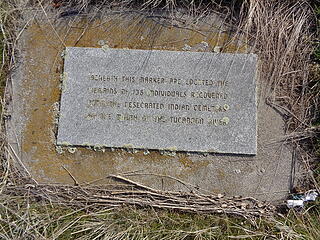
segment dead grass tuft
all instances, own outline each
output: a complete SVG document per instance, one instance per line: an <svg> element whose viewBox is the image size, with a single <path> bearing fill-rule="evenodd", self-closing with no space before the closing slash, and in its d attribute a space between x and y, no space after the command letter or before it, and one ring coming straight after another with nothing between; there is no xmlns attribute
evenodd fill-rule
<svg viewBox="0 0 320 240"><path fill-rule="evenodd" d="M314 163L316 155L313 149L313 143L320 132L319 126L314 125L315 120L318 118L317 111L319 104L319 93L315 90L319 89L319 83L312 78L310 72L311 66L310 57L314 50L313 41L312 25L315 24L315 15L308 1L282 1L252 0L246 2L243 6L246 10L239 29L243 29L248 38L253 44L254 51L257 52L260 58L260 79L265 86L265 92L267 103L280 113L285 118L287 136L282 140L293 145L295 162L303 163L306 170L311 175L305 179L313 179L310 163ZM311 184L319 190L317 183L312 180L313 184Z"/></svg>
<svg viewBox="0 0 320 240"><path fill-rule="evenodd" d="M241 27L247 33L249 38L253 42L255 51L259 54L261 65L260 78L267 83L269 102L287 118L287 132L295 132L303 130L311 126L313 116L310 108L313 104L309 91L309 67L308 63L312 52L313 52L311 26L313 18L313 13L307 1L282 1L252 0L248 6L246 18Z"/></svg>

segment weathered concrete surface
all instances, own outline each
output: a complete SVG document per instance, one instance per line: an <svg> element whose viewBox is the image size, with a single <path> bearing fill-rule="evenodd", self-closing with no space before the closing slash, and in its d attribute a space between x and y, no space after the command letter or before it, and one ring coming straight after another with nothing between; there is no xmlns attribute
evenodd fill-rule
<svg viewBox="0 0 320 240"><path fill-rule="evenodd" d="M64 53L64 75L59 117L57 144L71 146L99 146L142 149L166 150L198 152L249 154L256 154L256 78L257 56L253 54L246 54L169 51L157 51L67 47Z"/></svg>
<svg viewBox="0 0 320 240"><path fill-rule="evenodd" d="M142 49L153 49L205 51L211 50L217 46L223 46L222 52L242 52L246 51L246 46L231 41L227 34L223 32L212 31L214 23L191 25L196 31L190 30L190 27L180 27L164 26L162 22L157 21L141 16L130 15L118 17L114 13L110 18L98 19L89 24L86 20L70 18L49 23L47 20L32 21L20 38L21 54L17 71L13 74L12 91L12 101L7 108L12 117L7 123L8 137L17 157L22 161L32 176L39 182L75 183L66 169L81 183L88 183L93 182L97 184L107 183L106 176L119 173L133 173L128 177L150 186L168 190L189 190L185 186L166 176L171 176L200 187L214 193L225 193L229 195L239 195L250 196L268 200L278 200L284 198L288 191L291 172L291 152L287 147L273 140L282 137L284 124L281 118L276 112L266 105L263 96L258 102L258 144L256 156L231 155L208 155L179 153L174 156L162 155L156 150L147 155L142 151L133 154L123 150L101 152L83 148L66 150L61 154L56 151L56 104L60 99L60 76L63 71L63 61L60 55L66 46L89 47L104 47Z"/></svg>

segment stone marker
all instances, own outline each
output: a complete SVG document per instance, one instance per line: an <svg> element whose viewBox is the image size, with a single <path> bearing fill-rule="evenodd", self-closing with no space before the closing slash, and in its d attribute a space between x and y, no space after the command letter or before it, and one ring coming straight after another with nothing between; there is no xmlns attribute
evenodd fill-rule
<svg viewBox="0 0 320 240"><path fill-rule="evenodd" d="M197 152L135 151L120 148L68 147L57 146L57 133L62 134L62 124L58 130L57 119L61 94L65 95L78 84L80 89L83 84L80 77L75 84L70 74L66 77L65 90L61 91L60 75L64 73L64 59L60 57L65 47L87 47L94 48L95 57L91 57L85 66L78 66L79 74L86 69L100 70L92 74L106 75L98 65L96 60L97 54L111 54L116 49L133 49L125 51L132 54L138 49L154 50L146 63L150 63L156 51L176 51L185 56L212 56L213 61L218 55L223 60L233 59L233 66L240 59L255 59L252 55L237 55L241 53L250 53L250 47L227 31L230 27L218 22L214 16L194 21L187 17L185 22L191 25L163 27L163 21L156 21L150 17L135 13L125 14L106 10L106 17L86 21L87 17L69 17L56 22L44 15L40 18L36 18L22 33L18 41L20 52L15 71L12 76L12 84L7 85L12 101L7 102L6 113L12 117L6 119L6 129L9 145L12 149L12 156L17 156L33 178L39 183L75 184L75 178L78 184L111 185L114 181L106 176L123 174L131 180L156 189L168 191L197 192L255 197L261 200L274 201L286 198L291 184L298 172L292 164L294 161L291 147L278 140L285 136L285 124L280 114L265 102L267 79L258 79L257 84L257 155L223 154L201 154ZM214 132L221 127L225 131L233 125L231 115L234 110L234 103L242 104L238 114L244 111L252 117L256 113L239 100L241 91L245 91L250 85L246 83L237 84L230 80L249 81L249 78L239 78L241 70L223 76L229 80L228 91L237 88L236 94L230 95L236 102L228 102L229 111L210 114L229 118L229 125L213 127ZM166 137L179 138L184 145L188 141L179 135L194 125L179 124L178 133L168 131ZM70 102L71 107L61 106L62 113L60 124L69 110L75 109L79 112L85 112L85 107L79 108L82 104ZM206 86L186 87L170 84L170 90L206 91ZM163 97L149 97L139 98L163 103L183 101L172 97L165 101ZM167 57L164 66L172 67L169 78L178 73L180 66L175 62L170 66L169 62L174 62ZM69 139L58 139L71 142L71 134L91 133L79 125L76 130L68 132ZM107 132L112 129L99 128L98 120L85 120L93 123L87 127ZM102 98L117 97L99 90L89 95ZM94 81L92 88L109 88L110 83ZM125 89L140 87L151 88L152 84L138 85L123 83ZM65 64L70 63L70 67L75 67L79 59L72 61L72 48ZM218 65L218 61L207 62L211 67L213 77ZM83 88L83 92L75 94L78 100L88 95L88 89ZM216 99L193 99L202 103L217 103ZM137 124L122 120L120 128L122 132L127 131L124 125ZM158 114L178 114L178 110L161 112L155 109ZM127 72L130 67L123 58L120 63ZM129 101L133 102L134 98L128 96L120 98L121 102ZM210 53L220 46L222 47L220 55ZM141 109L121 109L141 114ZM198 127L192 136L200 136ZM196 63L188 72L200 67ZM149 142L159 146L161 137L160 140ZM209 53L191 53L185 51L200 51ZM240 66L249 69L244 60ZM152 128L165 125L153 123ZM146 76L156 77L156 71ZM234 134L243 128L233 128ZM248 90L247 94L254 94L254 89ZM210 147L217 147L216 139ZM90 107L95 110L108 108ZM139 60L135 58L134 64L138 64ZM130 139L129 143L139 145ZM188 145L194 146L195 140ZM143 112L152 113L152 109ZM70 126L73 120L68 118ZM189 57L182 61L194 59ZM84 53L83 62L87 59ZM172 18L168 15L164 20ZM163 52L168 56L171 52ZM25 16L26 21L31 18ZM238 89L242 86L245 90ZM173 141L168 141L173 146Z"/></svg>
<svg viewBox="0 0 320 240"><path fill-rule="evenodd" d="M57 143L58 145L77 146L97 146L182 151L211 152L245 154L256 154L257 148L256 125L256 91L255 78L257 57L253 54L224 54L192 52L136 50L109 49L66 47Z"/></svg>

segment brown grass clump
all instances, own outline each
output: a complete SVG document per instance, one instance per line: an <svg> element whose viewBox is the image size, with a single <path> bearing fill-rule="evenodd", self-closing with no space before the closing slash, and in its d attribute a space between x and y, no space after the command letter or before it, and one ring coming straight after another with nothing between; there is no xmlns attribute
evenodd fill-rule
<svg viewBox="0 0 320 240"><path fill-rule="evenodd" d="M300 131L310 127L313 117L311 108L315 99L310 98L309 83L309 67L308 63L312 52L312 34L310 31L313 17L313 13L307 1L283 1L251 0L248 8L246 18L241 27L248 35L254 45L254 51L258 53L261 61L260 79L266 81L269 93L269 102L286 117L287 123L287 127L286 132L290 133Z"/></svg>
<svg viewBox="0 0 320 240"><path fill-rule="evenodd" d="M261 61L260 68L260 78L265 81L267 93L266 94L268 104L281 113L285 120L286 124L286 131L287 135L283 140L294 145L294 162L303 163L309 174L305 179L313 179L310 163L314 163L316 156L313 147L313 143L320 132L319 126L314 126L314 122L319 117L316 110L319 105L318 82L310 77L310 71L311 67L310 58L314 47L312 41L314 37L311 29L315 22L315 15L308 1L283 1L251 0L244 4L248 4L240 26L251 40L254 47L254 51L258 53ZM312 180L312 185L319 190L316 182Z"/></svg>

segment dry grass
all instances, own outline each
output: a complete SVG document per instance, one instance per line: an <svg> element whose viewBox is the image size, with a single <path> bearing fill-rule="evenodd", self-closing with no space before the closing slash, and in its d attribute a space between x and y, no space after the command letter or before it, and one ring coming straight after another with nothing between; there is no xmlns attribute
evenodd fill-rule
<svg viewBox="0 0 320 240"><path fill-rule="evenodd" d="M252 0L248 7L246 19L241 27L246 32L253 43L255 50L259 55L261 61L260 78L267 83L269 102L286 117L287 123L287 133L301 131L311 126L311 123L314 117L312 109L315 99L310 95L309 82L309 67L308 63L312 52L312 34L310 31L313 17L313 12L307 1L282 1Z"/></svg>
<svg viewBox="0 0 320 240"><path fill-rule="evenodd" d="M91 186L68 186L38 185L23 171L14 157L4 156L9 151L2 134L2 163L0 169L0 239L227 239L316 239L320 236L319 221L320 212L318 204L300 213L291 212L286 216L276 216L273 207L249 198L226 198L221 196L203 195L196 192L188 194L161 192L130 181L120 176L112 176L117 180L123 182L108 189L101 189ZM315 91L319 83L310 80L308 64L312 50L310 26L313 22L313 13L307 1L290 1L250 0L244 1L240 11L212 1L184 1L166 0L128 1L80 0L50 2L9 0L0 3L0 27L3 34L4 48L1 69L2 74L15 67L16 43L21 32L20 13L25 6L36 6L45 11L56 11L58 15L71 6L76 6L79 11L86 12L99 9L103 5L111 7L117 6L134 7L138 4L150 12L160 8L172 11L178 7L185 8L188 13L200 16L211 11L218 11L226 14L225 20L238 26L238 35L247 37L253 46L252 51L260 55L260 79L264 81L268 103L284 115L287 123L287 135L284 140L295 145L297 160L303 162L308 170L315 161L315 149L310 151L308 147L316 139L320 128L313 126L319 95ZM309 181L319 189L310 171Z"/></svg>
<svg viewBox="0 0 320 240"><path fill-rule="evenodd" d="M278 216L274 218L243 218L231 217L227 214L217 215L158 210L153 208L121 207L112 208L108 207L98 209L96 203L83 208L73 207L68 204L57 204L32 198L32 192L24 195L12 196L1 195L0 212L1 217L0 234L0 239L174 239L279 239L310 239L317 240L320 232L319 225L319 212L303 213L291 212L288 217Z"/></svg>
<svg viewBox="0 0 320 240"><path fill-rule="evenodd" d="M267 103L280 113L281 113L286 123L286 135L283 140L294 146L294 161L303 164L307 174L303 179L296 180L295 185L300 184L296 181L303 181L300 186L304 185L308 182L319 191L319 187L314 178L311 165L317 161L316 149L313 149L315 139L319 136L320 130L319 126L315 126L314 123L319 117L317 113L319 104L319 82L315 79L311 77L310 72L311 67L310 56L314 51L312 27L315 23L315 15L308 1L282 1L252 0L247 8L246 18L240 28L244 30L253 43L255 51L258 53L261 61L260 70L260 78L267 84L266 89Z"/></svg>

